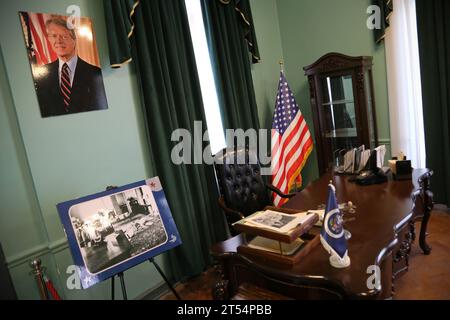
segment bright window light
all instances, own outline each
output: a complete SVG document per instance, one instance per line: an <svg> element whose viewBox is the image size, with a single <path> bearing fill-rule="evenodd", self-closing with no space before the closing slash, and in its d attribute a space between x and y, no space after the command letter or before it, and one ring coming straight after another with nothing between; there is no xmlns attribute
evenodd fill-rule
<svg viewBox="0 0 450 320"><path fill-rule="evenodd" d="M208 48L201 7L200 0L185 0L193 45L200 82L204 106L212 154L215 154L226 147L223 125L221 117L215 82L213 74L212 66Z"/></svg>

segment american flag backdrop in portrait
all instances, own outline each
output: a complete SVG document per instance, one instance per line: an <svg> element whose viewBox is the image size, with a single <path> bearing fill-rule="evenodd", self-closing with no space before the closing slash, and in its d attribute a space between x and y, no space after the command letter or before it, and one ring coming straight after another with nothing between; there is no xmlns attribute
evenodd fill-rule
<svg viewBox="0 0 450 320"><path fill-rule="evenodd" d="M272 155L271 169L272 175L272 184L284 193L289 193L293 186L296 179L301 183L301 177L300 173L304 166L313 148L313 141L309 129L290 88L282 70L280 78L272 127L271 153ZM274 193L273 198L274 205L281 206L288 201Z"/></svg>
<svg viewBox="0 0 450 320"><path fill-rule="evenodd" d="M47 37L45 22L47 18L51 17L50 15L42 14L32 14L25 12L20 12L21 21L24 26L24 31L26 43L30 60L34 63L38 65L44 65L56 60L57 56L53 50Z"/></svg>

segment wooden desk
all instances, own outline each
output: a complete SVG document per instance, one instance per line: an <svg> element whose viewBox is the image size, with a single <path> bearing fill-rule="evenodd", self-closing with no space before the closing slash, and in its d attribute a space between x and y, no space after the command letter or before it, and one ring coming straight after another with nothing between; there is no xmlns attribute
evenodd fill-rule
<svg viewBox="0 0 450 320"><path fill-rule="evenodd" d="M333 298L384 299L394 296L394 279L408 269L408 259L412 244L416 237L414 221L422 220L419 243L425 254L429 254L431 249L425 242L427 224L433 204L429 181L433 171L426 169L414 170L412 181L394 181L390 179L387 183L369 186L360 186L348 181L348 176L337 176L326 175L312 183L288 202L284 207L305 211L309 209L315 209L327 200L327 185L332 179L336 187L336 194L339 203L351 201L357 206L356 213L344 215L345 227L353 235L348 242L351 265L344 269L336 269L330 266L328 254L321 245L314 248L305 259L293 267L278 265L263 259L248 258L237 253L236 248L246 241L243 234L212 246L211 253L220 263L220 269L223 279L217 283L214 292L215 298L220 299L232 298L239 290L240 285L251 283L265 290L269 290L281 295L297 299ZM381 268L381 288L369 288L367 282L373 271L368 273L367 268L374 265Z"/></svg>

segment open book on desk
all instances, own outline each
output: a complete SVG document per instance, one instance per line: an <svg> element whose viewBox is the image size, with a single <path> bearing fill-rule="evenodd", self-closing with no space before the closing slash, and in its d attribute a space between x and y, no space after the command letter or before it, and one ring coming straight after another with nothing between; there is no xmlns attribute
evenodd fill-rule
<svg viewBox="0 0 450 320"><path fill-rule="evenodd" d="M307 217L305 216L316 214L318 217L319 218L315 224L315 226L322 226L323 218L324 218L325 210L323 209L319 210L310 210L303 212L301 212L294 215L301 217Z"/></svg>
<svg viewBox="0 0 450 320"><path fill-rule="evenodd" d="M233 227L237 230L249 234L263 237L287 243L291 243L304 233L308 232L311 227L319 220L319 216L316 214L303 215L293 214L289 214L269 209L270 210L260 211L255 213L233 224Z"/></svg>

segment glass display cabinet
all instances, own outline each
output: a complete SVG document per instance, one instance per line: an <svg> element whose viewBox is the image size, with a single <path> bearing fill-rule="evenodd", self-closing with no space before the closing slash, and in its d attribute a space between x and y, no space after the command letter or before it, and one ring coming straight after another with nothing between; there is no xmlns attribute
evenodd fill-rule
<svg viewBox="0 0 450 320"><path fill-rule="evenodd" d="M372 74L372 57L367 56L353 57L337 53L330 53L323 56L314 63L303 68L309 81L311 106L312 106L315 134L316 146L318 157L320 176L333 167L347 150L364 145L366 149L375 148L378 144Z"/></svg>

